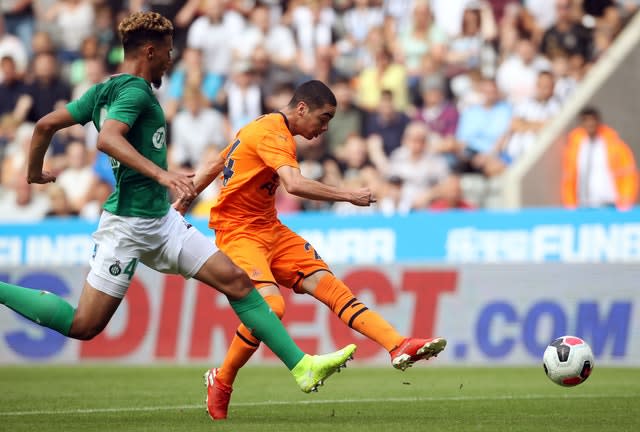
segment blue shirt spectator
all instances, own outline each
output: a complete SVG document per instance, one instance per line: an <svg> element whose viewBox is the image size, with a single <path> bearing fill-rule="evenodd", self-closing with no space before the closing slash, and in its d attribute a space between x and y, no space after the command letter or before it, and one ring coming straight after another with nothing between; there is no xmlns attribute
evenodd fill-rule
<svg viewBox="0 0 640 432"><path fill-rule="evenodd" d="M482 91L485 102L481 105L475 105L468 108L462 112L456 133L457 140L464 146L465 150L470 150L475 153L488 153L492 151L500 138L508 131L510 125L512 114L511 106L506 102L499 100L499 94L494 80L485 80L482 84Z"/></svg>

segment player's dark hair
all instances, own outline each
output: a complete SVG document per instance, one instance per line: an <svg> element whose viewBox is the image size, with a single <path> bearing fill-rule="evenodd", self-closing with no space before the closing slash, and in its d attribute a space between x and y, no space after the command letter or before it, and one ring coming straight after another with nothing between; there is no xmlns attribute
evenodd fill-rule
<svg viewBox="0 0 640 432"><path fill-rule="evenodd" d="M288 106L293 109L300 101L304 102L309 106L310 110L318 109L328 104L335 107L337 103L335 96L328 86L317 80L311 80L300 85L296 90Z"/></svg>
<svg viewBox="0 0 640 432"><path fill-rule="evenodd" d="M118 31L125 53L131 52L145 43L152 42L160 42L168 35L173 37L174 29L172 22L160 14L155 12L138 12L130 15L121 21L118 27Z"/></svg>

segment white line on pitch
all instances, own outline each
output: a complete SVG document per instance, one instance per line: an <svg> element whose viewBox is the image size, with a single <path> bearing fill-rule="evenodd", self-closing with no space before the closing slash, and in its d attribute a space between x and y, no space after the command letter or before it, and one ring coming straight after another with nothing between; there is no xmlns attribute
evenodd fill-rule
<svg viewBox="0 0 640 432"><path fill-rule="evenodd" d="M567 400L576 399L623 398L640 398L640 395L602 395L598 394L552 395L532 394L530 395L480 396L423 397L415 398L374 398L352 399L320 400L276 401L239 402L232 405L235 407L271 406L284 405L302 405L360 403L392 402L427 402L450 401L481 401L514 400L557 399ZM5 412L0 412L0 417L39 415L61 415L136 412L170 411L190 409L204 409L204 405L197 405L156 406L138 407L106 408L59 410L44 410Z"/></svg>

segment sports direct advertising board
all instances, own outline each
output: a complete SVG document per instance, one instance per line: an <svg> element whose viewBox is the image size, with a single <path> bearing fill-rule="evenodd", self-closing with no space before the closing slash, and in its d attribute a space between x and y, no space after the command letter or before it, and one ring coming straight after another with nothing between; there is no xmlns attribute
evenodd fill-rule
<svg viewBox="0 0 640 432"><path fill-rule="evenodd" d="M359 299L383 315L404 334L427 337L441 334L449 340L449 345L434 364L447 365L540 365L545 346L556 337L567 334L581 336L591 345L598 365L640 366L640 267L636 264L613 263L589 264L564 263L435 265L420 264L400 264L336 266L334 270L353 290ZM0 364L21 364L33 362L69 363L84 362L148 363L155 362L220 364L238 322L224 296L192 280L157 273L139 265L132 284L122 305L105 331L91 342L72 341L30 322L0 306ZM311 353L326 352L352 342L360 345L355 359L363 364L388 364L388 354L374 343L364 339L333 316L327 308L309 296L294 294L283 287L287 305L284 321L290 333L304 350ZM4 267L0 268L0 280L31 287L44 288L76 303L87 270L85 266L61 267ZM262 347L252 362L275 362L274 354Z"/></svg>

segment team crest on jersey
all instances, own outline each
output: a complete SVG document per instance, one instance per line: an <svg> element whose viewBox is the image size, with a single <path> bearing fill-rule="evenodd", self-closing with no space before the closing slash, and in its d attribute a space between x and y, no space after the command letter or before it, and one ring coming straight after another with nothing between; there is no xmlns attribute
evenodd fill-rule
<svg viewBox="0 0 640 432"><path fill-rule="evenodd" d="M166 134L165 127L163 126L159 128L158 128L153 135L152 140L152 142L153 146L157 149L161 149L165 146L166 140Z"/></svg>
<svg viewBox="0 0 640 432"><path fill-rule="evenodd" d="M109 271L111 275L116 276L118 276L122 271L121 264L120 266L120 261L116 260L116 262L109 267Z"/></svg>

